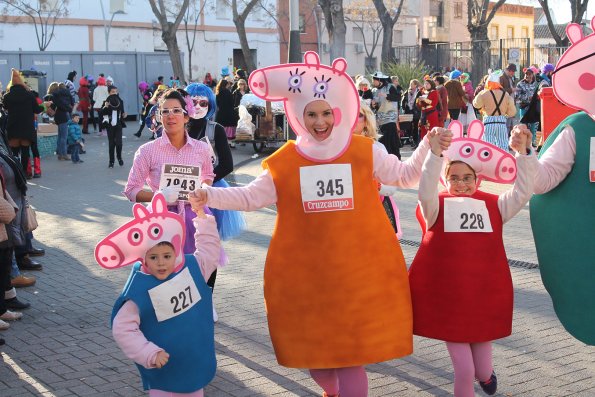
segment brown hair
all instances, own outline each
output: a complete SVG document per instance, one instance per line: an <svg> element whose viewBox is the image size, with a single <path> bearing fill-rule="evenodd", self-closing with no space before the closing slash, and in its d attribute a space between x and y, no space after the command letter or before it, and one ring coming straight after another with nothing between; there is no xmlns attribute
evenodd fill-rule
<svg viewBox="0 0 595 397"><path fill-rule="evenodd" d="M163 94L159 99L159 108L161 108L164 102L169 99L175 99L179 101L182 109L186 110L186 103L183 96L178 90L174 88L169 88L171 89L166 90Z"/></svg>
<svg viewBox="0 0 595 397"><path fill-rule="evenodd" d="M454 160L447 162L444 173L445 179L446 179L449 173L451 166L457 164L463 164L467 166L472 172L475 179L477 179L477 176L475 170L467 163L463 161L459 160Z"/></svg>
<svg viewBox="0 0 595 397"><path fill-rule="evenodd" d="M229 83L227 80L223 79L222 79L217 83L214 93L215 91L215 95L218 95L222 89L227 89Z"/></svg>

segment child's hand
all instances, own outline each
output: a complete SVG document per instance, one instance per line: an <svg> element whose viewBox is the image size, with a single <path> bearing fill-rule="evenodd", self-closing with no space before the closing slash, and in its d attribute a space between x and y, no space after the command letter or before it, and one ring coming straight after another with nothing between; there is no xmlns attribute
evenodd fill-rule
<svg viewBox="0 0 595 397"><path fill-rule="evenodd" d="M155 359L155 367L157 368L161 368L165 365L166 365L169 359L170 355L165 351L159 351L156 356Z"/></svg>
<svg viewBox="0 0 595 397"><path fill-rule="evenodd" d="M195 197L195 193L194 192L190 192L189 195L189 199L191 202L192 209L195 214L196 214L198 218L202 218L202 219L206 218L206 215L204 209L205 206L203 205L192 205L192 201L191 198Z"/></svg>
<svg viewBox="0 0 595 397"><path fill-rule="evenodd" d="M203 207L207 204L207 193L206 189L199 188L189 194L189 201L193 210L198 214L197 210L198 211L204 211Z"/></svg>
<svg viewBox="0 0 595 397"><path fill-rule="evenodd" d="M513 127L509 141L509 146L514 150L519 153L526 154L526 148L530 147L531 143L531 133L525 124L520 124Z"/></svg>

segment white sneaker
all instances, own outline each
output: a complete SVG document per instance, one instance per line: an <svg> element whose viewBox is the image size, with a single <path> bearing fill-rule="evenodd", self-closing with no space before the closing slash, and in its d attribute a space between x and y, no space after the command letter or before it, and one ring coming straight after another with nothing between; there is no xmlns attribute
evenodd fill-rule
<svg viewBox="0 0 595 397"><path fill-rule="evenodd" d="M214 302L213 305L213 315L214 323L218 322L218 316L214 306Z"/></svg>
<svg viewBox="0 0 595 397"><path fill-rule="evenodd" d="M10 324L9 323L2 320L0 320L0 330L5 330L9 328L10 326Z"/></svg>
<svg viewBox="0 0 595 397"><path fill-rule="evenodd" d="M4 314L0 315L0 319L3 320L8 321L12 321L17 320L22 318L23 314L20 312L15 312L7 310Z"/></svg>

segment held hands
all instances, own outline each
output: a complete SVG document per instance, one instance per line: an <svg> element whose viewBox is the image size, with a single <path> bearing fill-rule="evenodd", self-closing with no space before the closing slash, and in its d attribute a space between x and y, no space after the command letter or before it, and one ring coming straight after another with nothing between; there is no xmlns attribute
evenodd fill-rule
<svg viewBox="0 0 595 397"><path fill-rule="evenodd" d="M193 211L198 214L201 210L204 214L204 207L207 202L207 189L199 188L194 191L189 193L189 197L188 200L191 205Z"/></svg>
<svg viewBox="0 0 595 397"><path fill-rule="evenodd" d="M161 368L165 365L166 365L169 359L170 355L165 351L160 351L156 354L155 361L155 367L157 368Z"/></svg>
<svg viewBox="0 0 595 397"><path fill-rule="evenodd" d="M453 135L451 131L440 127L434 127L427 135L431 150L434 155L441 156L442 152L448 149L451 143Z"/></svg>
<svg viewBox="0 0 595 397"><path fill-rule="evenodd" d="M526 153L526 149L531 148L531 144L532 136L531 132L526 125L522 124L518 124L513 127L509 141L509 146L514 150L519 153L524 154Z"/></svg>

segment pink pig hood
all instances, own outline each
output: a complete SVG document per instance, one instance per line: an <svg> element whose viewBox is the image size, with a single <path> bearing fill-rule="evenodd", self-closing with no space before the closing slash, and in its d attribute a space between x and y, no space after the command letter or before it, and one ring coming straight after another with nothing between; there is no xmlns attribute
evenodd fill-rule
<svg viewBox="0 0 595 397"><path fill-rule="evenodd" d="M463 125L458 121L453 121L448 125L453 134L453 139L449 148L444 154L449 161L458 160L462 161L468 164L475 170L478 180L478 185L483 180L507 184L514 182L517 170L515 158L509 153L492 144L482 140L484 132L484 126L482 122L478 120L473 120L468 128L467 137L463 137Z"/></svg>
<svg viewBox="0 0 595 397"><path fill-rule="evenodd" d="M113 269L133 264L140 261L143 265L146 252L158 243L164 241L172 243L176 256L176 266L174 271L179 270L184 263L183 243L185 239L185 226L184 221L180 215L168 211L165 199L161 193L156 193L153 198L149 209L138 202L133 207L133 219L112 232L98 243L95 249L95 258L98 264L107 269Z"/></svg>
<svg viewBox="0 0 595 397"><path fill-rule="evenodd" d="M568 25L566 29L566 33L571 43L570 46L557 63L556 69L553 73L552 83L555 95L560 101L573 108L583 110L595 121L595 17L591 21L591 28L594 32L587 36L583 36L583 31L580 25L573 23Z"/></svg>
<svg viewBox="0 0 595 397"><path fill-rule="evenodd" d="M276 65L256 70L250 74L249 85L253 94L267 101L283 101L287 120L297 135L296 146L301 155L313 161L331 161L341 155L348 148L351 138L351 132L356 123L359 110L359 98L357 90L350 76L346 74L347 64L343 58L336 59L331 66L322 65L318 54L309 50L304 55L304 63L299 63ZM304 109L308 103L317 100L324 100L329 103L333 111L335 122L331 136L322 142L316 141L305 128L303 120Z"/></svg>

